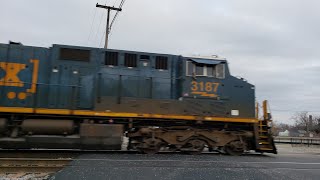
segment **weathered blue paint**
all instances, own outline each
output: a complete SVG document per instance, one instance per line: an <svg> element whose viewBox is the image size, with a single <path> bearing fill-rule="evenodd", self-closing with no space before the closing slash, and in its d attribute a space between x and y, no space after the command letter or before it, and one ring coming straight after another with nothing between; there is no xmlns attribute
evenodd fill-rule
<svg viewBox="0 0 320 180"><path fill-rule="evenodd" d="M34 107L62 109L95 109L96 103L105 97L112 97L117 98L126 97L139 99L170 100L182 101L186 100L190 101L199 99L204 100L208 103L218 102L223 104L225 111L225 116L230 116L231 110L240 110L240 117L254 117L255 112L254 108L255 104L254 86L240 79L231 76L228 67L227 61L221 61L225 66L225 78L221 79L210 77L198 77L186 76L186 63L190 58L175 55L117 50L59 45L54 45L50 48L33 47L20 45L4 44L0 44L0 62L26 64L27 68L21 70L18 74L19 79L24 82L24 87L4 86L0 86L0 106L19 107ZM216 93L217 97L202 97L199 95L191 94L191 89L193 81L207 83L220 83ZM90 51L90 61L88 62L69 60L60 60L60 48L82 49ZM8 98L8 92L14 92L18 94L31 87L34 68L30 62L31 59L39 59L39 65L37 91L33 94L29 93L25 99L13 98ZM118 66L110 67L105 65L105 55L106 51L119 52L119 58ZM124 53L132 53L138 55L138 59L137 67L129 68L124 66ZM156 56L164 56L168 58L168 70L159 70L155 69ZM150 56L150 60L140 60L140 55L146 55ZM0 69L0 79L4 77L6 73L5 69ZM204 63L211 60L202 59L200 63ZM147 61L148 65L143 65Z"/></svg>

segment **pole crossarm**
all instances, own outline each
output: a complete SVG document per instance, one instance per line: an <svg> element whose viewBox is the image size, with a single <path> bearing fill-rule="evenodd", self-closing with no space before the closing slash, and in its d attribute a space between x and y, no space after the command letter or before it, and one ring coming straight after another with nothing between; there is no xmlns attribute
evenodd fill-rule
<svg viewBox="0 0 320 180"><path fill-rule="evenodd" d="M122 11L122 9L120 8L113 7L109 6L101 5L97 3L96 6L96 7L101 8L113 10L118 11Z"/></svg>

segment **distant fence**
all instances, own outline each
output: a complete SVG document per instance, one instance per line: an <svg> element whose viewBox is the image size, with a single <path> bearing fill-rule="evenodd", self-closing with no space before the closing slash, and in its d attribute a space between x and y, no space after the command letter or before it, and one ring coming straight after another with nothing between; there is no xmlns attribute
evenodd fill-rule
<svg viewBox="0 0 320 180"><path fill-rule="evenodd" d="M320 138L301 137L283 137L277 136L275 137L274 138L274 142L277 143L295 144L298 144L309 145L307 146L312 145L320 145Z"/></svg>

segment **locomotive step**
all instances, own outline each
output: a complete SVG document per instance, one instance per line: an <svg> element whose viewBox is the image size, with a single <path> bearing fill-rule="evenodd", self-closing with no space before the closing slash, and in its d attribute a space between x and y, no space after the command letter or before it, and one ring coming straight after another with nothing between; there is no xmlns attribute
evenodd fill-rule
<svg viewBox="0 0 320 180"><path fill-rule="evenodd" d="M260 139L270 138L268 136L259 136Z"/></svg>
<svg viewBox="0 0 320 180"><path fill-rule="evenodd" d="M264 133L269 132L266 130L259 130L260 134L261 132Z"/></svg>
<svg viewBox="0 0 320 180"><path fill-rule="evenodd" d="M271 148L267 148L261 147L263 148L259 148L259 150L266 151L273 151L273 149Z"/></svg>
<svg viewBox="0 0 320 180"><path fill-rule="evenodd" d="M261 145L269 145L271 143L263 141L258 143Z"/></svg>

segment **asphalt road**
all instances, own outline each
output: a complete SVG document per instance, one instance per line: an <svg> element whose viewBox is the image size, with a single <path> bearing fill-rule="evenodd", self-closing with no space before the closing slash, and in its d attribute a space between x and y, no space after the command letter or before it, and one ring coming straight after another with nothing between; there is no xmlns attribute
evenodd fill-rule
<svg viewBox="0 0 320 180"><path fill-rule="evenodd" d="M54 175L51 179L59 180L62 179L74 180L85 179L105 179L120 180L124 179L135 180L178 179L176 180L189 179L195 179L199 180L210 179L300 179L320 179L320 153L314 152L297 152L287 151L285 147L279 147L279 155L267 154L262 155L258 154L249 154L236 157L217 154L188 155L174 154L161 154L153 155L131 154L110 153L104 154L89 154L81 155L77 158L66 168Z"/></svg>

